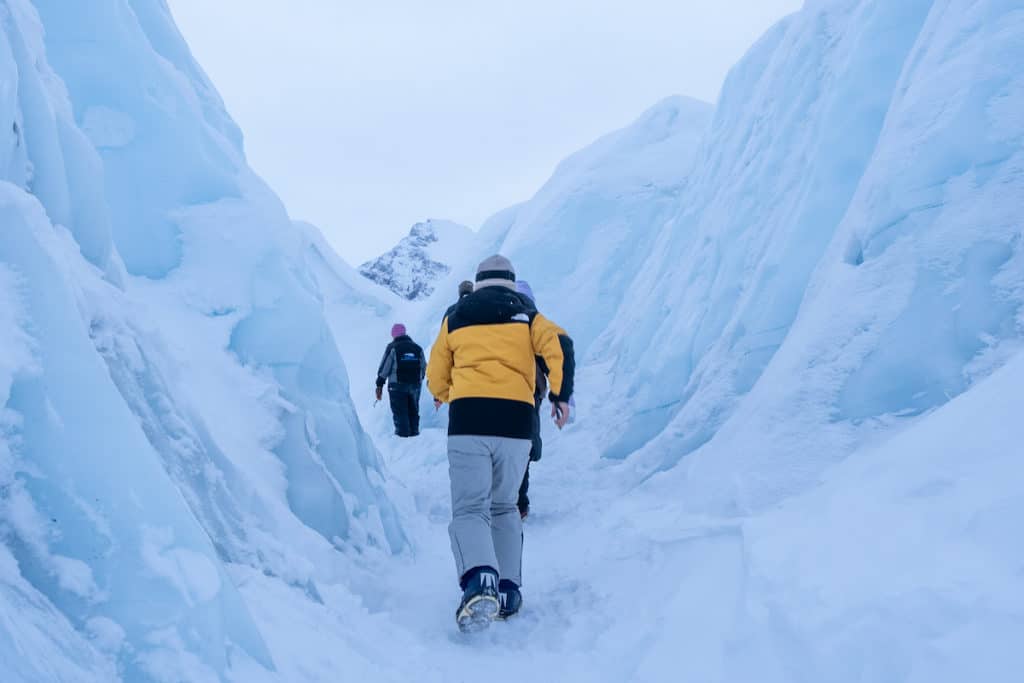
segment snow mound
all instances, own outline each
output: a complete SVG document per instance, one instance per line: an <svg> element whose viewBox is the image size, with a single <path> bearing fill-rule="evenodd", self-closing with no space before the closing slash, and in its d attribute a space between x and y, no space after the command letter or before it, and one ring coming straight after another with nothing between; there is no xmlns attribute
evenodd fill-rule
<svg viewBox="0 0 1024 683"><path fill-rule="evenodd" d="M863 448L828 474L822 486L751 523L743 530L748 539L752 602L750 629L761 643L771 642L781 630L805 652L807 667L821 680L841 680L858 668L866 678L877 679L895 672L913 672L909 680L950 681L968 680L1013 681L1017 670L1016 639L1024 622L1024 548L1005 542L1013 521L1024 515L1024 500L1019 483L1024 472L1020 456L1024 427L1013 417L1015 400L1024 385L1024 356L1018 356L970 390L881 445ZM790 680L784 661L768 669L762 660L752 672L777 672L760 680ZM738 653L741 660L759 648L753 642Z"/></svg>
<svg viewBox="0 0 1024 683"><path fill-rule="evenodd" d="M1020 482L1024 469L1019 456L1024 430L1014 415L1024 376L1024 355L1017 355L990 377L886 441L859 449L825 475L819 486L767 512L747 519L711 519L683 514L661 494L617 504L608 516L619 517L626 512L664 554L682 553L664 572L681 579L666 587L659 606L660 626L645 642L633 675L638 680L762 681L780 683L801 680L1012 681L1017 679L1017 641L1024 619L1024 554L1019 544L1005 543L1013 524L1024 511Z"/></svg>

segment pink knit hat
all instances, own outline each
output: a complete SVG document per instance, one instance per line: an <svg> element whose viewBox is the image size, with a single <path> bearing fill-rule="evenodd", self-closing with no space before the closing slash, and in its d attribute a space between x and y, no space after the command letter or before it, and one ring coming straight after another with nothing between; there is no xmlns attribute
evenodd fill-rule
<svg viewBox="0 0 1024 683"><path fill-rule="evenodd" d="M400 323L397 323L392 326L391 333L392 338L395 338L406 335L407 331L405 325Z"/></svg>

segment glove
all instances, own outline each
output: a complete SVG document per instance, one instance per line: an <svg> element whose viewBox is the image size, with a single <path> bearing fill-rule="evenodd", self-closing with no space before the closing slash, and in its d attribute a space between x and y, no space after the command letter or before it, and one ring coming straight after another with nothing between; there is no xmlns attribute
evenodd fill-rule
<svg viewBox="0 0 1024 683"><path fill-rule="evenodd" d="M380 401L381 400L382 400L383 391L383 387L377 386L375 392L376 400Z"/></svg>

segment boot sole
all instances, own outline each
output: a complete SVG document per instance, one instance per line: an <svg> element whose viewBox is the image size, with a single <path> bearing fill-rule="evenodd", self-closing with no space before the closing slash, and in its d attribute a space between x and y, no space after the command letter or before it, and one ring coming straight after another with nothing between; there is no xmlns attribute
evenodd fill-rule
<svg viewBox="0 0 1024 683"><path fill-rule="evenodd" d="M459 612L457 616L457 623L460 631L464 633L478 632L488 628L491 622L497 617L499 610L499 604L496 598L489 596L477 596L469 601Z"/></svg>

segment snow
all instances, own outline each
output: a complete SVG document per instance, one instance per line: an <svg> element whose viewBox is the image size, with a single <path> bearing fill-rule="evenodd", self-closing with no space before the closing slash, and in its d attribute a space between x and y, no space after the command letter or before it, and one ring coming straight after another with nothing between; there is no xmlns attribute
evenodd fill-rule
<svg viewBox="0 0 1024 683"><path fill-rule="evenodd" d="M15 559L6 546L0 546L0 671L6 680L16 681L97 682L113 680L116 675L115 669L81 633L77 632L67 619L21 576Z"/></svg>
<svg viewBox="0 0 1024 683"><path fill-rule="evenodd" d="M859 449L817 486L764 514L742 517L694 515L681 499L656 490L636 490L604 465L591 430L577 427L548 440L545 458L532 466L534 511L526 522L526 607L520 617L471 639L453 632L450 614L457 599L447 542L447 464L442 433L431 429L418 444L396 443L390 449L389 469L396 481L413 482L406 497L396 496L416 547L414 560L389 564L377 578L391 589L376 614L361 620L360 639L369 628L393 648L382 658L371 644L349 645L377 662L371 680L443 680L502 662L489 676L493 681L540 679L604 681L634 680L771 681L816 680L1014 680L1019 662L1013 643L1024 624L1022 558L1018 545L1006 543L1022 507L1020 447L1024 435L1014 418L1024 370L1024 356L1018 356L978 386L880 444ZM265 611L293 618L288 597ZM334 624L337 642L352 643L353 631ZM301 662L315 657L318 645L302 653Z"/></svg>
<svg viewBox="0 0 1024 683"><path fill-rule="evenodd" d="M380 456L358 423L349 395L347 372L323 313L323 298L308 257L309 237L293 224L278 200L245 166L240 136L181 40L162 2L110 0L72 11L63 3L15 1L0 6L0 110L14 135L0 146L0 222L7 228L0 249L5 354L1 373L4 402L0 479L3 549L12 559L2 581L4 615L41 626L12 640L5 634L2 680L222 680L243 675L250 681L277 671L264 640L231 576L236 564L248 566L283 583L315 588L317 580L336 581L354 564L403 550L407 540L383 488ZM44 653L49 647L55 656L17 661L14 652Z"/></svg>
<svg viewBox="0 0 1024 683"><path fill-rule="evenodd" d="M468 227L449 221L431 219L412 226L409 234L385 254L360 266L359 272L368 279L389 289L399 296L409 300L419 300L429 297L434 291L437 281L442 279L452 271L452 264L460 261L460 257L471 242L473 234Z"/></svg>
<svg viewBox="0 0 1024 683"><path fill-rule="evenodd" d="M296 222L245 163L240 133L178 33L162 0L98 0L85 9L50 0L0 2L0 132L0 274L0 681L421 681L491 681L1016 681L1024 623L1024 551L1015 540L1023 513L1024 245L1018 206L1024 193L1024 7L1001 0L814 0L768 32L733 70L716 106L674 96L565 161L533 198L496 214L477 234L436 220L421 225L385 259L393 291L372 282L337 257L314 226ZM561 433L545 420L545 458L531 467L532 512L525 525L525 608L518 617L470 638L457 632L452 615L459 596L446 531L450 510L444 409L435 413L424 391L422 437L396 440L387 407L373 405L374 372L395 321L428 346L444 309L481 258L498 250L510 256L545 312L577 338L578 418Z"/></svg>
<svg viewBox="0 0 1024 683"><path fill-rule="evenodd" d="M179 589L147 569L138 555L143 525L174 529L174 549L215 559L214 549L164 471L138 423L120 396L86 332L69 287L46 248L59 249L41 206L22 191L5 183L0 208L4 225L17 226L0 245L0 259L23 274L25 310L32 311L22 328L33 337L35 367L22 368L13 377L6 409L18 417L9 432L10 446L5 459L5 530L21 576L73 621L81 623L94 616L105 616L129 632L127 651L145 652L144 635L155 627L170 627L190 633L182 648L202 651L205 666L223 666L215 647L229 638L249 648L259 658L263 647L233 589L217 590L201 604L184 604ZM122 665L129 674L137 664L127 655ZM94 514L82 514L82 501L86 501ZM140 609L138 595L146 595L146 609ZM223 622L208 615L218 612L227 617Z"/></svg>
<svg viewBox="0 0 1024 683"><path fill-rule="evenodd" d="M711 440L735 408L737 400L752 389L788 335L813 272L822 257L872 155L900 71L928 11L928 2L887 3L816 2L772 29L730 73L696 166L699 170L688 185L670 223L658 234L654 257L626 296L627 302L601 342L602 356L612 362L643 418L630 425L607 452L610 457L624 457L669 428L675 439L671 449L659 449L651 468L669 468ZM647 316L645 302L671 272L686 272L685 286L669 290L659 304L672 315ZM638 323L644 326L642 334L630 334Z"/></svg>
<svg viewBox="0 0 1024 683"><path fill-rule="evenodd" d="M696 400L680 409L663 435L638 454L646 467L668 469L691 449L678 447L678 438L703 430L709 442L675 473L687 482L665 483L697 507L757 509L814 483L823 471L858 446L965 391L1021 347L1021 230L1015 199L1023 193L1021 130L1006 126L1000 109L989 107L1020 87L1018 64L1024 53L1022 13L984 3L967 3L955 8L939 2L929 12L908 55L871 157L811 276L780 344L758 361L730 359L725 349L744 349L755 327L743 317L729 324L698 366ZM953 133L931 123L938 114L973 121L968 130ZM990 15L966 34L959 18L977 15L984 6ZM851 241L862 245L862 259L846 259ZM738 379L764 365L756 382ZM704 384L723 396L708 402ZM973 90L982 98L980 106L964 96ZM779 276L767 280L774 296ZM924 145L930 153L917 155L912 149ZM975 121L974 111L991 112ZM964 149L961 139L976 141Z"/></svg>
<svg viewBox="0 0 1024 683"><path fill-rule="evenodd" d="M1024 625L1023 554L1019 544L1007 543L1012 522L1024 512L1024 500L1019 483L1024 433L1013 416L1024 377L1024 356L1018 354L1005 366L971 390L880 445L862 449L831 471L820 487L745 525L753 592L774 608L751 631L766 640L781 626L811 655L804 662L811 679L835 680L845 675L838 662L856 662L862 676L875 680L898 677L904 680L1013 680L1020 661L1013 644ZM794 600L797 587L806 599Z"/></svg>

